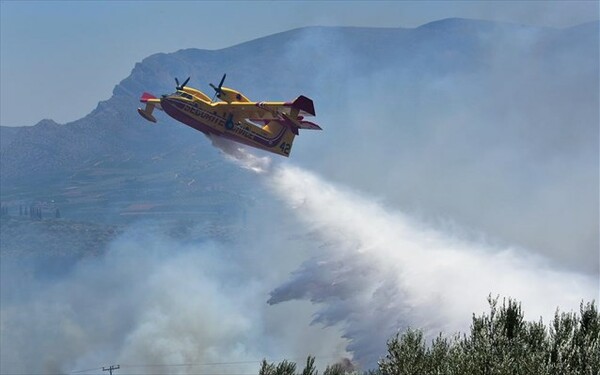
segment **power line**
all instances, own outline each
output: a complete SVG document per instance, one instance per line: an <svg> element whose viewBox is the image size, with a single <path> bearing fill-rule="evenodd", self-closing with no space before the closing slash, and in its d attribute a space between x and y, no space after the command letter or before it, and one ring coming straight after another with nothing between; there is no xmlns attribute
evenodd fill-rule
<svg viewBox="0 0 600 375"><path fill-rule="evenodd" d="M83 370L71 371L70 373L72 374L83 373L97 370L101 370L102 368L103 367L99 367L97 368L92 368Z"/></svg>
<svg viewBox="0 0 600 375"><path fill-rule="evenodd" d="M185 367L206 366L229 365L248 364L261 363L264 360L260 360L237 361L223 362L201 363L192 363L170 364L123 364L122 367L124 368L147 367ZM301 360L305 360L307 356L305 357L275 359L270 361L276 362L280 362L284 360L293 361ZM313 358L317 359L328 359L339 358L336 356L322 356ZM226 375L232 375L231 373Z"/></svg>
<svg viewBox="0 0 600 375"><path fill-rule="evenodd" d="M192 363L170 364L133 364L129 365L127 364L121 365L125 368L146 367L183 367L204 366L208 366L229 365L250 364L259 363L263 361L261 360L259 361L253 360L251 361L247 361L225 362L201 363Z"/></svg>
<svg viewBox="0 0 600 375"><path fill-rule="evenodd" d="M249 360L247 361L240 361L218 362L196 363L163 364L125 364L117 365L117 368L113 368L113 370L120 368L136 368L159 367L187 367L208 366L231 365L249 364L260 363L264 360ZM105 372L111 370L103 368L92 368L84 370L70 371L71 374L83 373L101 369ZM289 358L269 360L273 362L280 362L284 360L292 361L303 360L307 357L298 357L296 358ZM213 373L201 374L198 375L257 375L255 374L239 374L221 373L223 372L214 374ZM329 359L340 358L337 356L322 356L316 357L315 355L315 359ZM265 360L269 361L265 357Z"/></svg>

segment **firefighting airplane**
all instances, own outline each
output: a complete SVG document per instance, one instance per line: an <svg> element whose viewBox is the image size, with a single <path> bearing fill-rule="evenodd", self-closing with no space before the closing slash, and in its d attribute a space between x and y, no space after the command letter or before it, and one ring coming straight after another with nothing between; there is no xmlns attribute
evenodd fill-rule
<svg viewBox="0 0 600 375"><path fill-rule="evenodd" d="M303 129L322 130L317 124L304 120L304 116L314 116L315 112L312 100L304 96L300 96L292 102L252 102L240 92L223 86L226 75L224 74L218 86L209 84L215 91L215 96L221 101L215 101L199 90L186 86L190 78L188 77L181 85L176 77L176 92L157 98L145 91L139 101L146 104L144 109L138 108L138 113L148 121L157 122L152 113L155 108L162 110L175 119L205 134L210 137L215 136L222 137L257 148L285 156L289 156L295 135L299 135L298 130Z"/></svg>

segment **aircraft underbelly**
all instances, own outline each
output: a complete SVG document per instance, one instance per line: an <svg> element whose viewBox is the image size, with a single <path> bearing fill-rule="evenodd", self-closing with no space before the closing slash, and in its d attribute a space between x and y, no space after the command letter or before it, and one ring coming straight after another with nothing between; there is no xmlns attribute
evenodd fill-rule
<svg viewBox="0 0 600 375"><path fill-rule="evenodd" d="M233 133L226 133L228 132L220 134L221 137L240 143L250 146L263 149L267 149L266 147L250 139L248 139L242 136L237 135Z"/></svg>
<svg viewBox="0 0 600 375"><path fill-rule="evenodd" d="M277 134L273 134L270 138L247 130L245 131L234 130L230 131L224 131L225 119L200 109L189 107L182 103L169 100L161 100L162 109L171 117L193 128L206 134L212 134L229 139L233 141L269 151L276 152L272 149L280 143L285 133L285 129L282 128ZM223 131L218 129L223 127Z"/></svg>

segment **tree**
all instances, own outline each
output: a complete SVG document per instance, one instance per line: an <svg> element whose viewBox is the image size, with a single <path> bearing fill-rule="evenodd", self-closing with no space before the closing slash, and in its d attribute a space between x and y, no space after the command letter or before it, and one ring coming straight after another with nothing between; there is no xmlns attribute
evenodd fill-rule
<svg viewBox="0 0 600 375"><path fill-rule="evenodd" d="M296 368L296 363L285 360L276 365L273 363L269 364L264 358L261 363L261 367L259 371L259 375L294 375Z"/></svg>
<svg viewBox="0 0 600 375"><path fill-rule="evenodd" d="M388 353L379 363L379 371L383 374L397 375L458 374L488 375L497 374L526 375L530 374L593 375L600 374L600 316L594 302L585 304L581 303L579 315L572 313L557 313L549 327L545 326L541 319L537 322L525 322L520 303L509 298L499 306L498 299L489 297L490 312L478 317L473 315L471 328L469 334L447 338L441 334L427 347L421 331L408 328L405 333L397 335L388 341Z"/></svg>
<svg viewBox="0 0 600 375"><path fill-rule="evenodd" d="M338 362L330 366L327 366L323 373L323 375L343 375L353 372L341 363Z"/></svg>
<svg viewBox="0 0 600 375"><path fill-rule="evenodd" d="M266 359L263 359L262 363L261 361L261 366L259 371L259 375L274 375L275 373L276 367L272 362L271 364L267 363Z"/></svg>
<svg viewBox="0 0 600 375"><path fill-rule="evenodd" d="M273 363L268 363L264 358L259 371L259 375L294 375L296 370L296 363L285 360L276 365ZM323 375L346 375L354 373L352 363L346 359L325 368ZM318 375L318 372L314 364L316 360L314 356L309 355L307 358L305 367L299 375ZM373 371L372 370L368 375L381 375Z"/></svg>
<svg viewBox="0 0 600 375"><path fill-rule="evenodd" d="M441 333L428 345L421 330L409 328L402 334L398 333L387 342L387 354L379 362L377 369L367 371L362 375L531 375L600 375L600 315L595 302L581 303L579 312L556 312L553 319L547 327L542 320L531 322L525 320L521 303L509 298L499 303L499 298L488 296L489 314L473 315L469 333L447 336ZM283 361L276 365L263 360L258 375L295 375L296 363ZM325 367L323 375L341 375L356 374L351 362L342 362ZM319 375L314 365L315 357L308 356L305 368L300 375Z"/></svg>
<svg viewBox="0 0 600 375"><path fill-rule="evenodd" d="M380 371L384 374L396 375L400 374L413 375L419 375L423 373L426 367L426 361L425 356L427 351L422 332L418 330L413 330L409 328L402 336L398 334L388 342L388 353L385 358L379 365Z"/></svg>
<svg viewBox="0 0 600 375"><path fill-rule="evenodd" d="M307 358L306 365L303 371L302 370L302 375L317 375L318 373L315 366L314 365L315 359L316 358L309 355Z"/></svg>

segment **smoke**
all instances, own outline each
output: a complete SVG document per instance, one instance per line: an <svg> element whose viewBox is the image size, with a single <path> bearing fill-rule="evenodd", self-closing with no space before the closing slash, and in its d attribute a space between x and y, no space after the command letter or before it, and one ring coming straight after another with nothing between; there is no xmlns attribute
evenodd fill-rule
<svg viewBox="0 0 600 375"><path fill-rule="evenodd" d="M305 92L315 100L319 124L325 129L319 135L305 132L295 146L295 160L333 181L385 199L386 204L430 220L441 218L484 233L507 245L518 244L574 270L599 275L598 129L599 71L597 23L566 30L557 30L482 24L457 20L446 20L412 30L374 30L362 37L377 39L389 32L388 44L358 44L350 33L310 30L291 44L290 60L306 64L321 51L335 51L328 60L320 62L312 85ZM380 56L375 67L364 56Z"/></svg>
<svg viewBox="0 0 600 375"><path fill-rule="evenodd" d="M277 257L259 241L228 244L216 242L184 243L160 234L147 223L130 230L113 243L104 255L83 260L57 281L39 280L22 277L18 268L3 269L2 282L19 288L21 296L8 299L3 296L1 314L1 372L16 374L55 374L100 367L118 363L127 374L177 373L244 374L256 373L261 359L279 360L286 358L301 360L309 354L318 355L318 366L345 356L345 344L336 328L326 329L309 325L314 308L305 302L274 309L265 303L279 269L286 274L285 260L279 259L276 270L269 260ZM235 362L219 366L199 366L206 363Z"/></svg>

